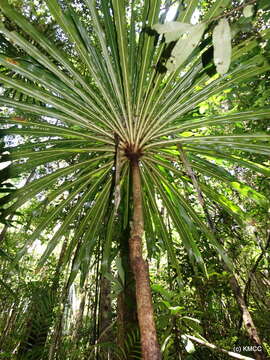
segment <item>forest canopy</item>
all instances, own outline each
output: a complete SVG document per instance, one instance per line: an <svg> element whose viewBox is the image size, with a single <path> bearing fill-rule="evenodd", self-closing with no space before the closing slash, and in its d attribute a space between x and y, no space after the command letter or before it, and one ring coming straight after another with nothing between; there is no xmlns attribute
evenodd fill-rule
<svg viewBox="0 0 270 360"><path fill-rule="evenodd" d="M107 360L242 359L267 359L270 355L270 277L269 180L270 56L270 5L268 0L19 0L1 0L0 5L0 266L0 359L64 360L87 359Z"/></svg>

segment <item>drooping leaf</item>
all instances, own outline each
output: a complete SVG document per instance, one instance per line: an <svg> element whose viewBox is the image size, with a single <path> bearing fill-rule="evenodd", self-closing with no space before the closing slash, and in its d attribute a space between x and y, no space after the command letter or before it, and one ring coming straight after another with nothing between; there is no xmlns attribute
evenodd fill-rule
<svg viewBox="0 0 270 360"><path fill-rule="evenodd" d="M228 20L226 18L222 18L218 24L215 28L213 32L214 57L214 62L216 66L217 72L222 75L226 73L229 69L231 61L231 55L232 51L231 42L231 32Z"/></svg>
<svg viewBox="0 0 270 360"><path fill-rule="evenodd" d="M166 66L169 71L175 71L179 67L184 64L184 63L188 58L196 47L200 41L204 32L206 27L206 23L202 23L194 26L179 39L176 44L173 50L170 58L168 61Z"/></svg>

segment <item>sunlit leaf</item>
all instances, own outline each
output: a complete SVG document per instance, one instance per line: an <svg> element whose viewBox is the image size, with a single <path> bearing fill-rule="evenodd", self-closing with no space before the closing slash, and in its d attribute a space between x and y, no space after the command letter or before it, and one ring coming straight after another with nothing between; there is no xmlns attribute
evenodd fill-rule
<svg viewBox="0 0 270 360"><path fill-rule="evenodd" d="M230 66L231 60L231 54L232 50L231 45L231 32L228 20L226 18L222 18L218 24L215 28L213 32L214 57L214 62L217 68L217 72L223 75L227 72Z"/></svg>
<svg viewBox="0 0 270 360"><path fill-rule="evenodd" d="M174 71L185 62L196 47L200 41L205 30L207 24L202 23L194 26L178 40L172 52L171 56L166 65L169 71Z"/></svg>

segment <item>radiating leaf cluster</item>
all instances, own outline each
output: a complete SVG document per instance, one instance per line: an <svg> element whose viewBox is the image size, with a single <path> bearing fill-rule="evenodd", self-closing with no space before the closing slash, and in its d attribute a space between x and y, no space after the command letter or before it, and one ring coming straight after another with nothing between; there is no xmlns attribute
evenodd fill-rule
<svg viewBox="0 0 270 360"><path fill-rule="evenodd" d="M7 110L1 119L3 135L19 142L17 146L6 146L1 161L13 161L1 177L3 183L35 171L34 179L24 186L1 197L2 217L7 219L33 199L39 199L39 208L44 219L32 232L24 246L17 255L18 260L48 227L52 228L51 237L38 265L44 264L63 236L69 235L68 254L73 254L72 279L80 270L85 274L100 240L105 250L105 264L111 256L110 249L117 241L117 224L122 216L126 225L130 222L131 189L129 164L134 154L140 157L147 244L149 253L156 240L160 239L181 279L175 244L182 241L193 264L206 271L200 248L201 238L207 239L225 261L230 264L220 244L205 222L204 214L197 200L192 203L187 199L184 189L192 190L193 184L180 158L177 144L181 145L194 172L211 211L216 206L225 210L240 224L246 223L247 213L209 184L209 179L214 179L224 186L239 192L241 196L257 201L261 206L267 206L268 200L254 189L243 183L226 168L226 163L235 164L265 175L270 175L267 168L247 158L245 154L269 155L269 135L262 133L233 133L234 123L244 121L265 121L269 119L270 109L251 110L243 113L229 112L220 115L200 116L197 110L200 103L240 83L269 71L270 65L261 52L252 51L258 46L255 37L233 47L231 57L228 56L229 40L227 23L223 18L214 31L215 63L222 77L215 75L209 78L208 68L203 65L202 58L210 46L203 36L211 31L206 25L222 13L221 0L215 2L198 25L188 24L199 2L193 0L184 11L177 12L175 22L155 25L163 21L161 0L138 2L120 0L82 1L80 6L68 1L47 0L46 4L52 17L70 46L59 47L5 0L1 0L0 8L21 30L11 30L2 25L0 30L4 37L19 50L17 56L0 55L2 93L0 97L0 105ZM178 238L171 238L167 220L162 216L161 208L165 208L167 216L177 230ZM120 209L115 209L115 186L121 194ZM217 135L209 130L217 128L229 128L223 135ZM222 33L227 46L222 51L219 41ZM267 41L270 33L267 29L259 36ZM116 182L116 152L119 156L117 168L120 176ZM165 40L152 31L153 28L165 35ZM223 166L216 164L216 160L224 161ZM177 41L173 48L170 41Z"/></svg>

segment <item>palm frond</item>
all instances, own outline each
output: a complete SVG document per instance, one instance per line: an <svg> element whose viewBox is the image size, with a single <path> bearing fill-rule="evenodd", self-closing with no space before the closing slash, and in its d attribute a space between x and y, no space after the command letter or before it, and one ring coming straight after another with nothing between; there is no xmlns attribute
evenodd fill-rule
<svg viewBox="0 0 270 360"><path fill-rule="evenodd" d="M204 236L227 264L231 265L222 248L204 222L204 217L199 210L193 208L183 194L183 186L193 187L192 183L183 169L179 158L178 145L181 144L194 171L198 173L201 190L208 197L207 205L217 204L243 225L246 219L245 213L217 190L208 185L207 179L211 178L264 206L268 203L265 197L230 174L226 164L236 164L267 177L270 170L249 155L269 156L269 134L243 131L234 132L236 122L267 121L270 115L269 108L244 111L232 110L220 115L198 116L198 109L201 103L207 100L269 71L270 66L254 35L233 47L230 70L223 76L218 75L211 60L205 65L204 58L211 49L210 41L214 23L229 8L229 1L216 0L200 20L201 32L198 45L174 71L169 73L166 67L175 45L164 41L153 28L155 24L166 22L167 8L163 9L164 1L145 1L141 7L134 2L116 1L82 1L82 9L67 1L47 0L48 10L69 46L57 46L55 39L49 39L24 16L15 10L7 0L1 0L0 9L22 30L10 31L1 24L0 31L6 40L21 50L20 55L0 54L1 73L0 78L4 90L0 97L0 105L7 110L1 119L3 136L21 140L16 146L5 145L1 161L12 161L2 180L14 179L36 168L36 179L24 186L1 197L0 202L5 217L15 213L33 199L37 199L44 212L43 221L35 227L17 258L26 252L30 244L49 228L55 230L38 265L44 265L60 238L70 230L70 224L78 223L71 229L72 237L68 252L70 256L77 249L71 279L75 278L82 264L86 275L97 242L104 230L107 235L104 240L105 258L109 262L114 230L120 218L112 202L120 188L122 216L125 228L128 224L131 193L129 164L136 158L141 160L140 169L145 193L144 206L147 215L146 230L152 240L148 242L149 251L156 238L160 237L180 280L181 275L174 243L159 211L160 201L166 211L190 257L192 263L196 263L206 272L203 256L200 252L200 237ZM198 1L191 0L184 11L179 5L174 20L187 23L200 5ZM119 156L121 166L120 177L116 180L116 163ZM264 41L269 41L269 28L259 34ZM226 133L221 135L220 131L225 125ZM222 167L216 163L220 160L224 161ZM56 222L60 226L54 229Z"/></svg>

